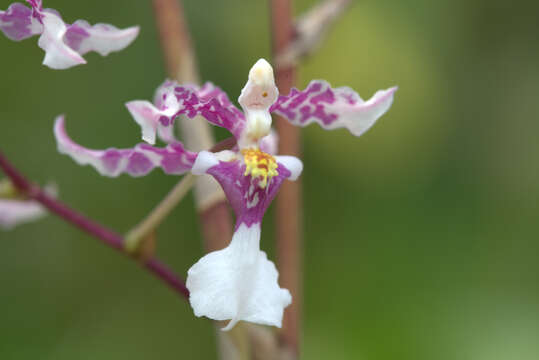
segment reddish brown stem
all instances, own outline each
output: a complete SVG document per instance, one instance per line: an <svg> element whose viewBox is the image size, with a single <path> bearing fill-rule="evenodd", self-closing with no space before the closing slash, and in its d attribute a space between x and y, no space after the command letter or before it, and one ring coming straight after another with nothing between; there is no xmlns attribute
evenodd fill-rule
<svg viewBox="0 0 539 360"><path fill-rule="evenodd" d="M195 59L190 37L185 19L182 5L179 0L152 0L155 18L163 53L168 76L179 81L186 81L191 82L196 79L186 79L186 74L192 74L196 76L197 72Z"/></svg>
<svg viewBox="0 0 539 360"><path fill-rule="evenodd" d="M123 237L115 232L92 220L56 199L48 195L39 187L30 182L10 163L4 155L0 151L0 167L11 181L18 191L27 195L29 199L33 199L41 204L45 207L52 213L56 215L85 232L97 238L110 247L128 256L131 255L124 251L123 242ZM143 266L159 279L164 282L171 288L186 299L189 297L189 293L183 281L178 278L168 267L155 258L152 257L142 262Z"/></svg>
<svg viewBox="0 0 539 360"><path fill-rule="evenodd" d="M301 250L302 236L301 221L302 217L301 208L301 183L297 181L284 183L276 200L276 226L278 261L281 285L291 291L294 301L286 310L283 321L282 338L283 342L293 350L297 356L299 352L299 339L301 319ZM274 59L289 46L294 36L292 0L270 0L273 54ZM279 153L289 155L300 156L301 149L299 128L293 126L281 117L276 117L276 125L280 140L279 147ZM276 68L276 81L280 94L288 94L296 79L296 70L294 66Z"/></svg>
<svg viewBox="0 0 539 360"><path fill-rule="evenodd" d="M188 82L197 83L199 79L194 52L184 15L183 8L179 0L152 0L162 48L168 76L180 82ZM224 248L231 238L233 229L231 216L225 200L223 199L199 211L199 218L202 225L206 250L210 251Z"/></svg>

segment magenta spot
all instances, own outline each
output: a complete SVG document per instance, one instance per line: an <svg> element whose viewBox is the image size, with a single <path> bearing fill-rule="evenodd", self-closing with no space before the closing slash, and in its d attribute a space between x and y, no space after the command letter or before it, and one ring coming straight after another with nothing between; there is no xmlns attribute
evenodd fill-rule
<svg viewBox="0 0 539 360"><path fill-rule="evenodd" d="M170 120L169 118L163 115L159 118L159 122L164 126L169 126L171 121Z"/></svg>
<svg viewBox="0 0 539 360"><path fill-rule="evenodd" d="M311 103L316 104L323 102L330 104L333 104L335 101L335 96L333 92L328 88L327 90L320 94L312 97L310 101Z"/></svg>
<svg viewBox="0 0 539 360"><path fill-rule="evenodd" d="M135 176L140 175L144 175L151 171L154 166L148 157L143 154L135 152L130 156L128 161L127 172Z"/></svg>
<svg viewBox="0 0 539 360"><path fill-rule="evenodd" d="M108 149L104 154L101 159L105 168L108 172L113 173L117 170L118 166L119 163L122 157L122 155L120 151L115 149Z"/></svg>
<svg viewBox="0 0 539 360"><path fill-rule="evenodd" d="M71 48L76 51L78 51L83 40L89 37L90 35L85 29L76 24L68 26L67 30L64 36L66 44Z"/></svg>
<svg viewBox="0 0 539 360"><path fill-rule="evenodd" d="M353 94L341 94L344 99L349 103L347 104L353 105L357 103Z"/></svg>
<svg viewBox="0 0 539 360"><path fill-rule="evenodd" d="M324 125L328 125L332 123L337 120L338 116L335 114L327 114L324 110L324 106L322 105L317 105L316 109L315 110L311 115L321 120Z"/></svg>
<svg viewBox="0 0 539 360"><path fill-rule="evenodd" d="M163 156L162 162L161 160L161 165L164 171L169 174L180 173L190 168L183 163L181 154L175 153L168 153Z"/></svg>
<svg viewBox="0 0 539 360"><path fill-rule="evenodd" d="M322 84L317 82L315 83L314 83L306 89L306 91L311 92L315 92L319 91L322 87Z"/></svg>

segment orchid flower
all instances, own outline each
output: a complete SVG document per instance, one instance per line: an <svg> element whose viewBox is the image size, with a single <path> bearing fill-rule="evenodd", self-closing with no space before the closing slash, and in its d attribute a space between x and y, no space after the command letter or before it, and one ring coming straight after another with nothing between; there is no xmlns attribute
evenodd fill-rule
<svg viewBox="0 0 539 360"><path fill-rule="evenodd" d="M71 24L66 24L55 9L43 9L42 0L26 0L32 6L29 8L20 3L12 3L6 11L0 11L0 29L10 40L19 41L37 35L41 35L37 43L46 53L43 64L54 69L64 69L87 62L81 56L91 51L95 51L104 56L112 52L119 51L125 48L137 37L139 30L136 26L121 30L111 25L105 24L91 25L84 20L78 20Z"/></svg>
<svg viewBox="0 0 539 360"><path fill-rule="evenodd" d="M395 88L377 92L369 101L365 102L349 88L332 89L325 81L312 81L304 91L293 90L289 95L279 97L271 65L261 58L250 70L248 80L238 100L243 112L234 106L222 90L210 83L201 86L180 86L172 81L166 81L157 91L153 103L146 101L133 101L125 104L137 123L141 126L143 140L153 144L157 137L169 144L164 149L141 143L130 149L91 150L78 145L69 138L65 130L63 117L58 117L55 126L55 134L60 152L70 156L81 165L90 164L103 175L113 177L125 173L135 176L143 176L158 166L167 174L182 174L190 170L194 175L210 174L220 183L236 215L235 232L229 245L224 249L207 254L188 270L187 285L190 292L190 302L196 316L204 316L217 320L231 320L223 330L229 330L240 320L280 327L284 309L292 300L289 291L279 287L276 267L260 249L261 222L264 214L285 179L296 180L304 167L300 160L291 156L279 156L266 152L276 147L271 134L271 112L284 116L293 124L303 126L315 122L328 129L347 127L354 135L359 135L369 128L391 105ZM179 114L192 118L201 114L209 123L228 129L237 140L235 149L213 153L206 151L196 153L188 151L172 135L172 125Z"/></svg>

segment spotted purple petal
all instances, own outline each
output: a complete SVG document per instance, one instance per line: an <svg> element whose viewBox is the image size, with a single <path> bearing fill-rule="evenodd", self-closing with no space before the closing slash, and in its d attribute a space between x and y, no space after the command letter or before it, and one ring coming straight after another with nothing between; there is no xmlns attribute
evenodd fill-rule
<svg viewBox="0 0 539 360"><path fill-rule="evenodd" d="M322 80L315 80L310 82L306 89L301 91L294 88L288 95L279 97L276 103L272 105L270 111L287 119L295 126L305 126L315 122L325 129L330 130L338 128L347 128L354 136L359 136L369 129L379 117L387 111L393 102L393 96L398 87L393 87L386 90L377 91L372 98L367 101L362 100L356 92L347 87L331 88L330 84Z"/></svg>
<svg viewBox="0 0 539 360"><path fill-rule="evenodd" d="M97 24L92 26L83 20L78 20L72 25L66 24L55 9L43 9L41 0L28 0L32 8L28 8L19 3L14 3L5 11L0 11L0 29L8 38L17 41L36 35L41 34L38 44L46 53L43 64L54 69L64 69L87 62L81 56L88 52L95 51L105 56L112 52L121 50L128 46L138 35L139 27L133 27L123 30L107 24Z"/></svg>
<svg viewBox="0 0 539 360"><path fill-rule="evenodd" d="M241 111L234 106L223 91L211 83L207 83L200 88L191 85L181 86L173 81L167 80L157 89L153 104L147 101L130 101L126 105L135 120L142 128L142 139L152 144L155 143L156 133L160 127L167 127L173 124L176 118L181 115L193 118L200 115L214 125L226 128L233 134L238 137L243 127L245 119Z"/></svg>
<svg viewBox="0 0 539 360"><path fill-rule="evenodd" d="M66 133L63 116L59 116L55 122L54 132L57 142L59 152L68 155L81 165L92 165L102 176L116 177L124 173L136 177L146 175L156 167L160 167L165 173L178 175L186 172L190 170L196 158L197 154L186 150L180 142L170 144L165 148L158 148L145 144L139 144L131 149L119 149L111 148L104 150L93 150L85 148L75 143Z"/></svg>

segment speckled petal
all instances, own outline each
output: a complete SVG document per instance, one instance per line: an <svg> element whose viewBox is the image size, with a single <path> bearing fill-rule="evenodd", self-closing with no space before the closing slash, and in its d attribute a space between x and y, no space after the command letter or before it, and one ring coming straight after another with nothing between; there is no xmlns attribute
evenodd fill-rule
<svg viewBox="0 0 539 360"><path fill-rule="evenodd" d="M233 134L239 136L244 122L244 115L229 100L225 93L211 83L207 83L200 88L190 85L180 86L175 82L167 80L157 89L153 104L147 101L132 101L126 104L137 123L141 126L144 140L153 144L160 127L170 127L178 116L184 115L191 119L198 115L203 116L206 120L214 125L226 128Z"/></svg>
<svg viewBox="0 0 539 360"><path fill-rule="evenodd" d="M203 257L189 269L186 284L190 292L190 302L196 316L205 316L215 320L231 320L223 330L229 330L240 320L261 324L281 327L284 308L290 304L292 299L288 290L280 288L278 284L278 273L275 266L259 248L260 236L260 224L254 224L250 227L243 224L236 230L229 246L222 250L212 252Z"/></svg>
<svg viewBox="0 0 539 360"><path fill-rule="evenodd" d="M10 40L19 41L35 35L39 34L43 31L43 27L41 23L32 17L32 9L29 8L20 3L12 3L5 12L0 10L0 29Z"/></svg>
<svg viewBox="0 0 539 360"><path fill-rule="evenodd" d="M373 97L367 101L362 100L358 94L348 87L332 88L329 83L321 80L313 80L304 91L293 90L286 96L280 95L276 103L272 105L270 111L284 117L297 126L306 126L313 122L317 123L325 129L347 128L353 135L359 136L369 129L379 117L387 111L393 102L393 96L398 87L393 87L386 90L377 91Z"/></svg>
<svg viewBox="0 0 539 360"><path fill-rule="evenodd" d="M20 224L21 224L37 220L46 214L45 209L37 202L28 200L6 199L0 199L0 229L8 230Z"/></svg>
<svg viewBox="0 0 539 360"><path fill-rule="evenodd" d="M65 130L63 115L56 119L54 130L59 152L68 155L81 165L91 165L103 176L115 177L125 173L135 177L146 175L155 168L160 167L165 173L178 175L186 172L190 170L196 158L197 154L186 150L181 143L171 143L165 148L158 148L145 144L139 144L131 149L118 149L112 148L104 150L93 150L85 148L77 144L70 139Z"/></svg>

